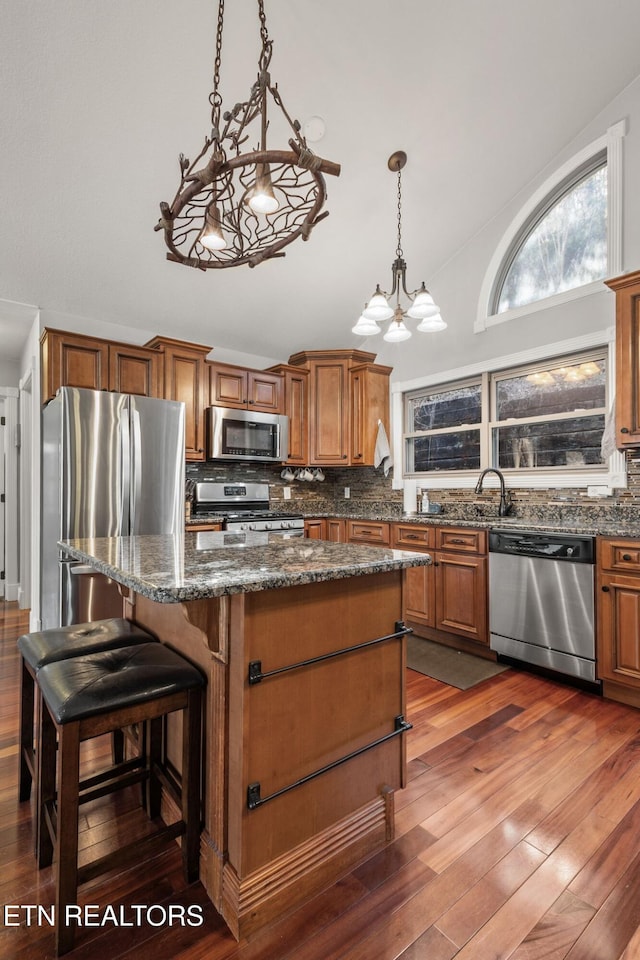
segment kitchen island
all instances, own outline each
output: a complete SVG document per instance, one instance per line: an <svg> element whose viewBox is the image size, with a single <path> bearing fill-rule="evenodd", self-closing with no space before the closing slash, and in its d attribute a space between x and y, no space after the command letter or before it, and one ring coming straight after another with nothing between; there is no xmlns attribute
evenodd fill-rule
<svg viewBox="0 0 640 960"><path fill-rule="evenodd" d="M405 631L401 620L403 571L432 562L426 554L265 534L199 532L176 538L155 536L62 541L62 550L120 584L125 614L201 667L207 678L204 741L203 831L201 837L201 879L212 901L236 937L244 937L319 891L393 837L393 795L405 782ZM177 731L168 729L167 758L178 767ZM169 821L179 816L166 799L162 815Z"/></svg>

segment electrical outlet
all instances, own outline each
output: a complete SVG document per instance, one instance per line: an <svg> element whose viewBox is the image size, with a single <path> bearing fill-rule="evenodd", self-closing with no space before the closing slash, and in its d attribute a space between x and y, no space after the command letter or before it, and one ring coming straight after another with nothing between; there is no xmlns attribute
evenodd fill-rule
<svg viewBox="0 0 640 960"><path fill-rule="evenodd" d="M349 499L350 497L350 487L345 487L344 490L344 497L345 499Z"/></svg>
<svg viewBox="0 0 640 960"><path fill-rule="evenodd" d="M291 498L291 488L288 486L284 486L283 489L283 494L284 500L290 500Z"/></svg>

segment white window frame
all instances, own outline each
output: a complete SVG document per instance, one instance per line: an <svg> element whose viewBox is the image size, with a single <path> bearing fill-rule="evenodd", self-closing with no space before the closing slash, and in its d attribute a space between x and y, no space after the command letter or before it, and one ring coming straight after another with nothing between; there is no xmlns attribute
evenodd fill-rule
<svg viewBox="0 0 640 960"><path fill-rule="evenodd" d="M606 290L604 280L599 280L496 314L489 313L495 283L516 238L521 237L527 223L543 203L575 172L606 150L606 162L608 182L607 199L607 269L609 277L622 272L622 190L623 186L622 165L622 141L626 133L626 120L624 119L609 127L605 135L590 144L555 171L524 204L503 235L488 266L480 292L477 315L474 325L474 333L482 333L489 327Z"/></svg>
<svg viewBox="0 0 640 960"><path fill-rule="evenodd" d="M568 354L577 354L593 348L607 348L608 402L611 409L615 392L615 326L604 330L510 355L409 381L393 383L391 389L394 463L403 467L394 471L393 489L402 489L406 481L417 482L420 487L431 489L452 488L474 488L478 475L472 471L440 471L436 473L406 474L404 428L404 394L423 388L440 386L531 363L551 361ZM607 466L590 469L584 467L543 470L538 468L508 471L510 486L520 488L597 488L599 494L610 493L612 488L627 488L626 462L624 454L617 451L610 457Z"/></svg>

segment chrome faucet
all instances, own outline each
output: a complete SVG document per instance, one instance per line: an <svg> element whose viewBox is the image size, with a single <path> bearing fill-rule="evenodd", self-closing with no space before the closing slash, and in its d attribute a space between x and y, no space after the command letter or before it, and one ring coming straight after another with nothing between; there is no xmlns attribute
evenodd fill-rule
<svg viewBox="0 0 640 960"><path fill-rule="evenodd" d="M511 495L506 489L504 477L500 470L493 468L486 468L481 473L475 488L475 493L479 495L482 491L484 478L489 473L495 473L499 479L500 485L500 502L498 514L501 517L505 517L511 512L513 505Z"/></svg>

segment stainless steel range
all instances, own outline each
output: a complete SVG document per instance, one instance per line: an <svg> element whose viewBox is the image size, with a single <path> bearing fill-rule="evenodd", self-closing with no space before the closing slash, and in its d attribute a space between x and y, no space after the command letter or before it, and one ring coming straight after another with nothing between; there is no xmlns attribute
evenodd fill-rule
<svg viewBox="0 0 640 960"><path fill-rule="evenodd" d="M304 536L304 520L301 514L275 512L269 509L269 484L246 482L212 482L206 481L195 483L192 516L201 520L222 521L224 530L239 532L267 532L289 536Z"/></svg>

